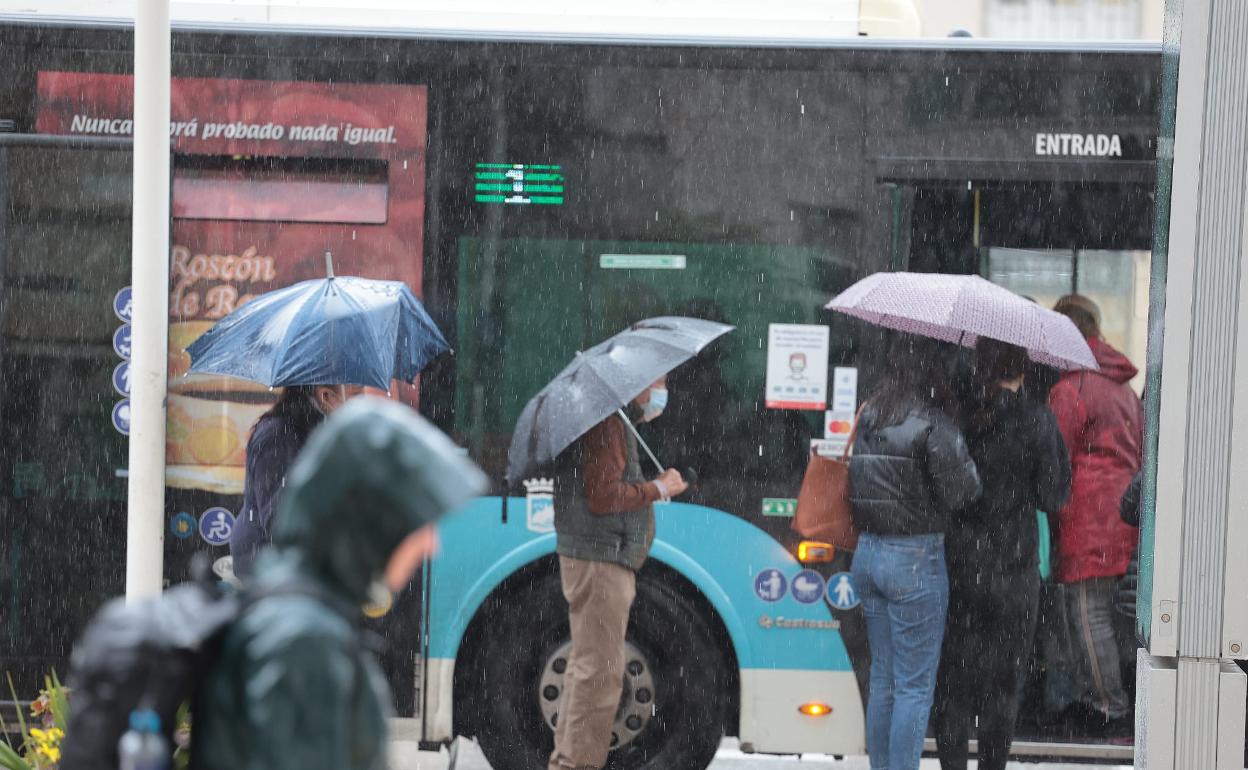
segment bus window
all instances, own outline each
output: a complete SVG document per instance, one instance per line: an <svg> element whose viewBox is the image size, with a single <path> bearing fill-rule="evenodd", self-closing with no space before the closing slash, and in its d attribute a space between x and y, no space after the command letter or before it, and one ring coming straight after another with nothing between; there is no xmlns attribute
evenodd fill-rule
<svg viewBox="0 0 1248 770"><path fill-rule="evenodd" d="M25 141L25 136L0 136L0 251L4 256L0 280L0 447L0 572L0 657L19 694L38 692L48 671L58 670L92 611L124 589L127 443L112 416L125 397L113 383L129 387L116 373L127 365L111 342L123 323L114 309L114 299L129 282L131 165L128 142L67 142L58 146Z"/></svg>
<svg viewBox="0 0 1248 770"><path fill-rule="evenodd" d="M291 158L220 158L209 156L183 156L179 160L173 182L173 217L180 219L229 220L342 224L383 224L387 221L388 174L386 161Z"/></svg>
<svg viewBox="0 0 1248 770"><path fill-rule="evenodd" d="M1151 252L1135 250L1034 250L991 248L987 250L985 276L994 282L1033 299L1050 308L1064 294L1079 293L1091 298L1101 310L1101 329L1107 341L1138 365L1144 361L1147 341L1147 308ZM1139 392L1142 388L1144 375L1142 370L1130 383Z"/></svg>

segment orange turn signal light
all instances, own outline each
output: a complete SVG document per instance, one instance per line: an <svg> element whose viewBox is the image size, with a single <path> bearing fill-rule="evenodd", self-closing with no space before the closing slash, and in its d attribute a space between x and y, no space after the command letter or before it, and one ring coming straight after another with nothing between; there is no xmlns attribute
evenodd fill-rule
<svg viewBox="0 0 1248 770"><path fill-rule="evenodd" d="M835 553L835 548L832 544L820 541L801 540L797 549L797 557L800 562L807 563L820 563L832 561Z"/></svg>
<svg viewBox="0 0 1248 770"><path fill-rule="evenodd" d="M829 705L818 702L810 702L804 704L799 707L799 712L808 716L820 717L829 715L833 709Z"/></svg>

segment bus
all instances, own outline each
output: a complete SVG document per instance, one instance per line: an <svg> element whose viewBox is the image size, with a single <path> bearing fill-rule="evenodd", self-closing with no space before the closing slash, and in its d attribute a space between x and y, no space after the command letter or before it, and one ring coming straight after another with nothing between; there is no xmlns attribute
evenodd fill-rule
<svg viewBox="0 0 1248 770"><path fill-rule="evenodd" d="M1106 337L1138 363L1144 360L1161 74L1160 49L1146 44L1016 44L970 40L892 41L855 35L829 39L521 34L318 27L304 24L178 23L173 40L166 580L187 580L192 555L206 552L228 576L228 530L241 501L243 452L251 423L276 397L265 387L188 373L184 348L216 320L254 296L324 272L324 251L333 252L336 273L407 281L455 349L391 395L412 405L452 436L495 482L491 491L442 523L441 550L406 591L368 621L388 641L382 662L394 692L399 736L431 746L474 735L496 769L541 766L550 748L569 634L554 554L552 481L538 477L509 489L502 479L512 430L523 404L577 352L645 317L677 313L728 322L737 329L669 378L672 401L662 419L642 429L669 466L696 469L698 482L684 499L659 506L657 541L639 579L628 636L629 663L610 756L614 768L705 767L725 735L754 753L863 754L867 649L861 611L837 586L852 554L801 545L790 524L808 453L834 447L845 420L884 367L875 330L821 308L855 279L882 270L978 274L1044 303L1076 290L1100 303ZM25 693L64 662L91 611L124 588L132 36L126 23L11 16L0 21L0 47L12 65L0 91L0 377L0 579L4 585L2 665ZM1044 727L1054 657L1033 654L1015 752L1047 756L1130 757L1130 747L1055 739ZM771 394L767 381L777 327L815 330L808 373L825 387L822 399Z"/></svg>

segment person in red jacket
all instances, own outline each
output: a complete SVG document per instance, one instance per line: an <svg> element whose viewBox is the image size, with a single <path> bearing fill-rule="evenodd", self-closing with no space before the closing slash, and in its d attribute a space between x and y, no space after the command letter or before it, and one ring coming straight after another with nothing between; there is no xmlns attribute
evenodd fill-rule
<svg viewBox="0 0 1248 770"><path fill-rule="evenodd" d="M1053 309L1069 317L1084 335L1098 363L1099 371L1067 371L1049 393L1049 402L1070 455L1072 482L1070 498L1058 515L1056 580L1065 585L1077 709L1093 729L1113 734L1130 732L1130 704L1122 684L1119 647L1114 624L1114 602L1118 580L1125 574L1138 538L1138 529L1123 522L1118 513L1119 501L1141 464L1143 433L1143 408L1140 400L1128 383L1139 371L1125 356L1107 343L1101 335L1099 309L1091 300L1078 294L1061 298Z"/></svg>

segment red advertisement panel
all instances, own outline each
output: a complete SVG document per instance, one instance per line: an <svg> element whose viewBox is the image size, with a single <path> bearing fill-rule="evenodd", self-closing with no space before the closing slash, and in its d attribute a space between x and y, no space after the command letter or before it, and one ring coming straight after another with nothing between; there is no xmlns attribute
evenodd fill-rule
<svg viewBox="0 0 1248 770"><path fill-rule="evenodd" d="M167 456L171 486L231 493L241 491L244 446L252 424L276 398L266 387L231 379L187 374L189 360L183 350L212 324L256 295L325 274L324 252L332 251L336 274L405 281L419 295L422 263L427 97L425 86L175 78L171 87L171 136L174 153L172 252L170 266L170 387ZM67 72L40 72L37 83L37 132L50 134L122 137L132 135L133 80L130 76ZM400 386L398 396L414 401L414 386Z"/></svg>

